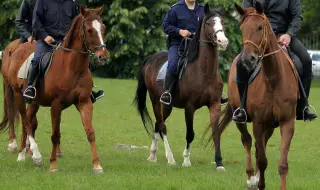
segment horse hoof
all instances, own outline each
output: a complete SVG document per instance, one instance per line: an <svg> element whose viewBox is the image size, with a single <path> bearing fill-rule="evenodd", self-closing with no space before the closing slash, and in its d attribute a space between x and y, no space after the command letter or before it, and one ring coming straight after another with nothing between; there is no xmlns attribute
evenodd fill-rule
<svg viewBox="0 0 320 190"><path fill-rule="evenodd" d="M62 153L56 153L56 157L62 158L60 157L62 157Z"/></svg>
<svg viewBox="0 0 320 190"><path fill-rule="evenodd" d="M152 163L156 163L157 162L157 158L150 158L150 157L146 160Z"/></svg>
<svg viewBox="0 0 320 190"><path fill-rule="evenodd" d="M94 175L99 174L103 174L103 172L104 174L103 169L93 169L92 172Z"/></svg>
<svg viewBox="0 0 320 190"><path fill-rule="evenodd" d="M16 146L10 144L9 143L8 148L7 150L11 153L13 153L17 152L17 146Z"/></svg>
<svg viewBox="0 0 320 190"><path fill-rule="evenodd" d="M176 165L176 162L174 161L170 161L172 162L168 162L168 165Z"/></svg>
<svg viewBox="0 0 320 190"><path fill-rule="evenodd" d="M42 159L40 158L33 158L33 163L37 166L41 166L42 164Z"/></svg>
<svg viewBox="0 0 320 190"><path fill-rule="evenodd" d="M223 166L219 166L215 168L217 169L215 170L220 171L226 171L224 167Z"/></svg>
<svg viewBox="0 0 320 190"><path fill-rule="evenodd" d="M49 171L50 173L54 173L58 171L58 169L50 169Z"/></svg>
<svg viewBox="0 0 320 190"><path fill-rule="evenodd" d="M258 182L259 182L258 178L257 178L254 176L252 176L249 181L248 179L247 182L248 190L258 190Z"/></svg>

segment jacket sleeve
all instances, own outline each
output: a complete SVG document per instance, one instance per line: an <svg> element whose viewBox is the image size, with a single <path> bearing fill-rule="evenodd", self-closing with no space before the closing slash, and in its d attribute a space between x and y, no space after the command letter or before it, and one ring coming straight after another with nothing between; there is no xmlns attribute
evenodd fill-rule
<svg viewBox="0 0 320 190"><path fill-rule="evenodd" d="M295 37L297 34L301 26L302 18L301 4L300 0L290 0L289 6L289 10L291 15L291 22L290 22L286 33L293 37Z"/></svg>
<svg viewBox="0 0 320 190"><path fill-rule="evenodd" d="M37 40L44 40L48 35L48 34L45 30L43 26L44 9L43 8L43 0L37 0L35 6L33 14L32 27L32 29L35 35Z"/></svg>
<svg viewBox="0 0 320 190"><path fill-rule="evenodd" d="M27 4L27 0L23 0L21 5L20 6L18 14L15 20L15 23L17 30L23 38L28 39L31 35L31 31L28 31L28 27L26 21L25 23L25 19L27 19L29 14L30 14L30 7L28 3Z"/></svg>
<svg viewBox="0 0 320 190"><path fill-rule="evenodd" d="M176 15L172 9L170 9L166 15L163 21L162 26L163 29L166 34L170 36L178 36L179 34L179 32L180 28L176 27L177 19Z"/></svg>
<svg viewBox="0 0 320 190"><path fill-rule="evenodd" d="M243 0L242 5L243 8L246 8L253 7L253 0Z"/></svg>

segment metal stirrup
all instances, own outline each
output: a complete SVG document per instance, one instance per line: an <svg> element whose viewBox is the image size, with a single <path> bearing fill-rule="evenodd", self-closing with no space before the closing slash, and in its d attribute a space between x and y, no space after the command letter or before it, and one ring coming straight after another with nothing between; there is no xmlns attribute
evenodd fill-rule
<svg viewBox="0 0 320 190"><path fill-rule="evenodd" d="M32 99L35 99L36 95L36 88L32 86L33 87L27 87L24 92L23 95L24 97ZM28 91L30 89L34 89L35 94L32 98L32 96L28 96L26 93L27 89Z"/></svg>
<svg viewBox="0 0 320 190"><path fill-rule="evenodd" d="M170 92L164 92L161 96L159 101L164 104L169 106L171 103L171 96ZM166 96L166 93L169 97L169 101L170 99L169 103L163 101L162 99L165 94Z"/></svg>
<svg viewBox="0 0 320 190"><path fill-rule="evenodd" d="M239 122L235 121L238 123L246 123L247 119L247 114L245 110L245 109L239 107L234 111L233 116L234 117L237 111L241 112L239 111L243 110L245 114L245 122Z"/></svg>
<svg viewBox="0 0 320 190"><path fill-rule="evenodd" d="M302 113L303 117L303 121L305 121L305 110L310 107L311 108L312 108L317 116L318 116L318 115L314 107L310 105L306 106L305 106ZM319 117L315 118L316 119Z"/></svg>

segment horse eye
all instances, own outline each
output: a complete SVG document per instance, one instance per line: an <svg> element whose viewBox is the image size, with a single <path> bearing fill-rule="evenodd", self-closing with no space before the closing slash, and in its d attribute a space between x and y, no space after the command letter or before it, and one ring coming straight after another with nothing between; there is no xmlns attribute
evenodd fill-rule
<svg viewBox="0 0 320 190"><path fill-rule="evenodd" d="M262 25L260 25L262 24L258 25L258 30L262 30Z"/></svg>
<svg viewBox="0 0 320 190"><path fill-rule="evenodd" d="M88 29L88 33L91 33L89 34L93 33L93 30L92 29Z"/></svg>

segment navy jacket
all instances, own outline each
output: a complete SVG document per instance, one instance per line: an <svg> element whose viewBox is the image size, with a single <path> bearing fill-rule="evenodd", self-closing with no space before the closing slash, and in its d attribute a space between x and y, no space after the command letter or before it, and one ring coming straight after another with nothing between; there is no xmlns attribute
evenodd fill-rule
<svg viewBox="0 0 320 190"><path fill-rule="evenodd" d="M191 33L195 33L197 29L199 22L200 18L205 15L204 14L204 6L200 4L196 3L194 10L190 10L186 5L184 0L181 0L181 1L173 5L168 12L165 17L163 21L162 27L164 31L168 36L169 43L168 46L180 44L183 38L183 37L179 35L179 30L182 29L190 31Z"/></svg>
<svg viewBox="0 0 320 190"><path fill-rule="evenodd" d="M76 4L73 0L37 0L35 6L33 14L32 29L34 33L36 40L43 40L49 35L58 40L62 40L68 31L71 24L74 18L79 14Z"/></svg>
<svg viewBox="0 0 320 190"><path fill-rule="evenodd" d="M33 12L36 1L37 0L23 0L21 6L20 6L18 14L15 20L16 27L19 33L25 42L32 34L32 20Z"/></svg>
<svg viewBox="0 0 320 190"><path fill-rule="evenodd" d="M297 36L298 31L301 27L302 17L301 4L300 0L265 0L264 10L265 14L270 22L270 23L275 34L278 36L282 34L286 33L292 36L293 37ZM252 7L254 7L255 3L256 0L243 0L243 4L241 5L245 8Z"/></svg>

